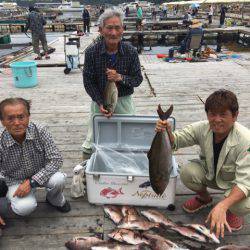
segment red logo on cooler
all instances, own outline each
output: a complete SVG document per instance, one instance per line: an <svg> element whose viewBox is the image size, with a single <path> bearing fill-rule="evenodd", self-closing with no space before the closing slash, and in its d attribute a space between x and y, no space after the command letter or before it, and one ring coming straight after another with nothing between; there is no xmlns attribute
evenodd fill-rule
<svg viewBox="0 0 250 250"><path fill-rule="evenodd" d="M105 197L108 198L115 198L119 195L123 195L124 193L122 191L122 187L117 190L113 189L109 187L107 188L103 188L105 189L101 190L100 195Z"/></svg>

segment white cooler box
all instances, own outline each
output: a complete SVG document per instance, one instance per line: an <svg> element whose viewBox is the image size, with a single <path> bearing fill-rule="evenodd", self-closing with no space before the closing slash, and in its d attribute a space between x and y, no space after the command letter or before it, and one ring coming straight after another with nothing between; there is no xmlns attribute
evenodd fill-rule
<svg viewBox="0 0 250 250"><path fill-rule="evenodd" d="M148 169L148 161L146 153L149 151L155 132L155 125L158 117L154 116L139 116L115 115L108 119L97 114L93 119L93 125L94 141L97 146L97 150L96 149L89 160L88 160L85 173L86 173L87 190L88 202L96 204L116 204L129 205L144 206L167 207L172 210L176 208L174 205L176 189L177 171L178 167L173 156L173 168L169 183L164 193L160 196L153 191L150 185ZM134 173L111 171L100 153L98 149L99 145L103 148L110 148L120 153L125 156L127 155L141 168L141 172ZM107 151L112 160L119 162L116 152L112 151ZM169 120L174 131L175 126L175 119L170 116Z"/></svg>

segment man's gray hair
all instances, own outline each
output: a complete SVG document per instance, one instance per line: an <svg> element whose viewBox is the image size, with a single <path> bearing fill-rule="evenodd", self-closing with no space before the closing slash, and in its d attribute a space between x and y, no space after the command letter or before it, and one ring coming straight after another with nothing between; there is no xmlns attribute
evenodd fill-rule
<svg viewBox="0 0 250 250"><path fill-rule="evenodd" d="M120 19L122 26L123 24L124 16L123 12L118 9L106 9L102 15L100 16L98 21L99 27L104 27L104 24L107 19L114 17L118 17Z"/></svg>

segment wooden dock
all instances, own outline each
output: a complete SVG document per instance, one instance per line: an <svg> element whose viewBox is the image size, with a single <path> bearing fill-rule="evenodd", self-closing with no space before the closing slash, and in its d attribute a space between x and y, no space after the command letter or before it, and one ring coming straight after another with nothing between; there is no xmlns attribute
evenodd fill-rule
<svg viewBox="0 0 250 250"><path fill-rule="evenodd" d="M4 217L7 224L0 239L0 250L65 249L64 243L75 236L84 236L92 234L101 222L103 226L105 235L115 226L104 215L102 207L89 204L86 197L74 200L70 196L70 186L72 179L72 170L75 165L81 162L81 145L86 135L90 104L90 100L83 87L81 70L76 70L65 76L62 67L40 67L38 71L38 86L30 89L19 89L14 87L10 69L0 69L0 100L9 97L19 96L32 100L31 119L44 125L48 126L64 158L63 171L68 174L65 192L67 198L71 203L72 209L71 213L63 214L57 212L45 203L45 193L43 189L37 190L37 196L39 203L36 211L26 218L21 218L10 213ZM250 129L250 108L249 104L250 90L249 86L250 64L250 53L243 53L244 60L227 60L220 62L186 63L173 64L164 62L153 55L141 55L140 59L143 70L143 74L147 74L149 81L144 77L143 83L135 90L134 99L136 106L136 114L141 115L156 115L156 108L159 103L165 107L173 103L174 109L173 115L176 119L177 129L192 122L206 119L203 105L196 95L199 95L204 101L210 93L220 88L224 88L234 91L238 96L240 107L239 121ZM195 215L187 215L181 208L181 204L193 194L186 189L178 179L176 198L176 211L161 210L175 221L203 223L209 211L207 209ZM250 245L250 216L246 216L243 230L231 234L227 232L224 240L222 240L222 245L232 243ZM185 164L191 159L198 157L198 147L192 147L176 151L176 158L179 165ZM51 60L38 62L42 64L64 63L62 37L53 44L56 48L56 52L51 55ZM82 51L90 44L97 34L93 33L88 37L83 37L81 41L82 45ZM166 236L179 243L184 242L182 237L172 234ZM215 203L222 197L221 192L212 189ZM201 249L201 244L187 241L195 249ZM203 249L216 249L211 245L205 245ZM28 56L23 60L29 60L33 58L34 54ZM152 87L156 94L155 98L152 93Z"/></svg>

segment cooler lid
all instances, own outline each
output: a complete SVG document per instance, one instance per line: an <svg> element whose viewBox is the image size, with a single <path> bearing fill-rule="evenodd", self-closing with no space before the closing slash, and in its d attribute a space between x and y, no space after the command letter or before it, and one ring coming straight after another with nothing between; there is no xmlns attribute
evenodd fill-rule
<svg viewBox="0 0 250 250"><path fill-rule="evenodd" d="M114 115L109 119L101 115L95 115L93 118L93 131L94 143L98 145L107 146L111 148L115 148L117 150L122 150L127 148L137 150L149 150L150 147L155 134L155 129L156 121L160 118L157 116L142 116L120 115ZM167 120L171 123L173 131L175 128L175 120L172 116Z"/></svg>

